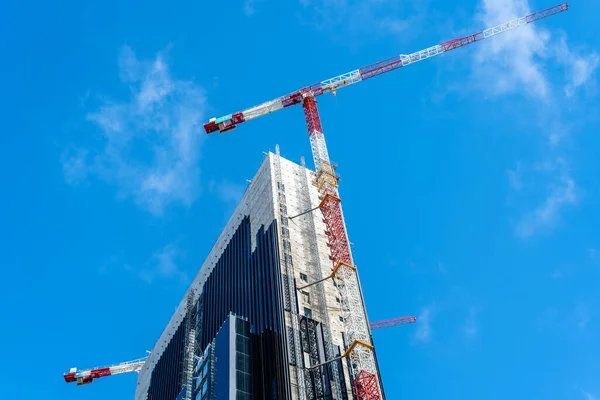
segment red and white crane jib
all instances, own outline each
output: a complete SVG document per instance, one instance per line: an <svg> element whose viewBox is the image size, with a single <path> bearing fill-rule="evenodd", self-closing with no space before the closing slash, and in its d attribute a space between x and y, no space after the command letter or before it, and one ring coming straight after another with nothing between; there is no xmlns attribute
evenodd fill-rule
<svg viewBox="0 0 600 400"><path fill-rule="evenodd" d="M368 323L371 331L398 326L407 324L411 324L416 322L417 318L413 316L407 316L385 320L373 322Z"/></svg>
<svg viewBox="0 0 600 400"><path fill-rule="evenodd" d="M77 368L71 368L70 372L64 374L64 379L66 383L77 382L77 385L83 385L92 383L93 379L125 373L138 372L141 370L147 359L147 356L139 359L105 367L100 367L78 371Z"/></svg>
<svg viewBox="0 0 600 400"><path fill-rule="evenodd" d="M302 103L304 96L309 93L315 97L328 92L335 93L339 89L400 68L482 40L517 28L568 10L567 2L506 22L471 35L444 42L408 55L401 54L393 57L320 82L303 88L281 97L261 104L237 113L225 115L219 118L212 118L204 126L207 134L217 131L221 133L234 129L238 124L273 112L294 105Z"/></svg>

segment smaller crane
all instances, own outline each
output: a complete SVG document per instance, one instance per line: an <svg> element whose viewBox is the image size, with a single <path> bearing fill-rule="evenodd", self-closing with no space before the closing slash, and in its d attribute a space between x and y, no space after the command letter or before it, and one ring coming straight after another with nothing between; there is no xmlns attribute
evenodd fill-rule
<svg viewBox="0 0 600 400"><path fill-rule="evenodd" d="M69 372L64 374L64 379L66 383L76 382L78 386L92 383L94 379L109 376L133 372L139 372L147 360L147 356L142 358L109 366L100 367L96 367L92 369L80 370L78 372L77 368L71 368Z"/></svg>
<svg viewBox="0 0 600 400"><path fill-rule="evenodd" d="M416 323L417 318L413 316L406 316L402 317L385 320L379 321L369 323L371 332L372 331L408 324Z"/></svg>

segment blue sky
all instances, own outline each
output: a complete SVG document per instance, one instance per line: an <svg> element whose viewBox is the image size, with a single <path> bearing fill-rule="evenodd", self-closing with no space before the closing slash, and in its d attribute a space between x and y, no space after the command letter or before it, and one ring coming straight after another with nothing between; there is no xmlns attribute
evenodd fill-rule
<svg viewBox="0 0 600 400"><path fill-rule="evenodd" d="M262 153L280 144L283 155L295 161L311 153L300 108L290 109L250 122L223 136L206 136L200 126L205 120L272 99L295 89L399 53L408 53L554 4L539 0L390 1L304 0L281 3L270 0L140 2L108 0L97 4L70 1L53 4L37 1L5 2L0 7L3 139L0 152L3 187L0 209L4 279L0 280L2 362L0 366L0 386L4 398L99 399L133 399L136 375L112 377L81 388L63 383L61 374L73 366L83 368L135 359L150 350L262 159ZM319 103L331 158L340 165L341 195L371 320L417 314L418 324L376 332L375 338L388 399L492 399L600 400L599 294L600 262L600 154L598 110L598 2L573 2L569 11L536 24L340 91L337 97L323 96Z"/></svg>

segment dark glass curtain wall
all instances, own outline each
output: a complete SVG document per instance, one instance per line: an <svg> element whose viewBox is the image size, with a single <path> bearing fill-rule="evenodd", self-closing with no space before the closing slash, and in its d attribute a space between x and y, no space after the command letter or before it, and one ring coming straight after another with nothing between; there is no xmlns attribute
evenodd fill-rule
<svg viewBox="0 0 600 400"><path fill-rule="evenodd" d="M277 224L276 220L267 228L261 227L256 235L256 248L251 252L251 227L249 217L245 217L239 225L205 283L197 314L197 326L202 329L198 334L199 348L204 349L213 340L230 313L243 317L251 323L252 398L257 399L291 400L290 378L284 329L283 296L280 280L281 274L278 247ZM182 323L154 369L149 390L148 400L173 400L181 389L181 367L183 358L184 324Z"/></svg>
<svg viewBox="0 0 600 400"><path fill-rule="evenodd" d="M181 383L184 349L184 343L185 323L182 323L177 330L158 361L152 372L151 381L148 392L147 400L172 400L176 398L180 392L182 387Z"/></svg>
<svg viewBox="0 0 600 400"><path fill-rule="evenodd" d="M212 340L230 313L246 318L251 323L252 341L251 350L253 390L253 399L276 399L285 400L291 398L289 378L289 371L284 333L283 296L280 280L281 275L278 248L277 226L275 221L265 230L263 226L256 235L256 249L251 252L251 220L247 217L242 220L204 286L201 317L202 332L199 342L200 348L205 348Z"/></svg>

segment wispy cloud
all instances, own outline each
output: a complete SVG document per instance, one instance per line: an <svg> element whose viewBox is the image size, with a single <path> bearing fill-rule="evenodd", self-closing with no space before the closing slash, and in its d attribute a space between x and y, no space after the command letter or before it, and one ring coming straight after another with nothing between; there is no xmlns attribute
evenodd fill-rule
<svg viewBox="0 0 600 400"><path fill-rule="evenodd" d="M548 230L553 228L563 208L567 206L576 204L578 199L578 189L563 159L558 159L552 164L546 164L544 168L554 175L554 179L549 188L547 197L532 211L526 214L518 225L516 231L518 236L522 238L527 238L532 236L539 232Z"/></svg>
<svg viewBox="0 0 600 400"><path fill-rule="evenodd" d="M184 283L188 281L188 275L179 267L179 263L182 257L182 254L178 247L174 244L167 244L152 255L152 256L148 262L148 267L138 271L138 276L147 283L152 283L157 278L174 279L178 279Z"/></svg>
<svg viewBox="0 0 600 400"><path fill-rule="evenodd" d="M327 31L342 41L344 37L349 46L355 45L360 37L367 35L371 37L390 36L400 38L417 33L418 21L422 20L427 10L427 0L412 2L400 2L389 0L299 0L306 12L301 16L305 21L320 30Z"/></svg>
<svg viewBox="0 0 600 400"><path fill-rule="evenodd" d="M587 87L593 83L600 59L597 52L581 47L576 49L571 48L564 33L553 35L540 24L530 24L514 30L509 33L496 36L473 51L475 81L482 91L491 96L498 96L506 94L523 94L534 100L530 114L539 113L540 128L551 147L556 147L567 134L568 126L562 119L562 105L567 97L571 97L582 87ZM493 26L519 16L528 15L531 11L527 0L482 0L477 18L486 27ZM554 76L550 77L549 71L560 71L561 67L564 71L564 80Z"/></svg>
<svg viewBox="0 0 600 400"><path fill-rule="evenodd" d="M213 192L223 201L231 203L236 203L240 200L246 189L247 185L236 183L231 182L227 180L223 180L218 182L211 181L209 187L211 192Z"/></svg>
<svg viewBox="0 0 600 400"><path fill-rule="evenodd" d="M500 35L489 41L483 46L479 46L474 53L476 66L475 72L481 77L487 91L495 95L524 90L539 99L544 101L549 93L549 85L543 74L543 68L540 62L541 59L548 57L548 43L550 35L546 30L536 29L534 25L527 25L508 34ZM494 26L520 16L530 13L527 1L509 0L482 0L480 6L481 10L477 18L486 27ZM492 75L494 79L489 79Z"/></svg>
<svg viewBox="0 0 600 400"><path fill-rule="evenodd" d="M567 96L572 96L579 87L588 83L598 67L599 62L599 58L595 53L587 58L581 57L577 57L572 66L571 76L569 82L565 88L565 92Z"/></svg>
<svg viewBox="0 0 600 400"><path fill-rule="evenodd" d="M256 12L256 8L258 4L264 2L264 0L245 0L244 3L244 12L247 16L251 16L255 14Z"/></svg>
<svg viewBox="0 0 600 400"><path fill-rule="evenodd" d="M477 48L474 59L476 65L475 72L482 78L480 82L490 94L497 95L513 92L524 92L547 105L555 101L552 84L546 73L548 61L565 67L566 81L563 87L564 92L571 97L577 89L593 79L599 62L598 54L592 51L576 51L570 48L565 34L553 37L549 31L535 24L531 24L502 35L495 37L483 46ZM531 11L527 0L481 0L478 18L485 26L494 26L518 16L528 15Z"/></svg>
<svg viewBox="0 0 600 400"><path fill-rule="evenodd" d="M552 307L547 307L540 315L536 318L537 323L544 325L555 324L559 319L559 312L556 308Z"/></svg>
<svg viewBox="0 0 600 400"><path fill-rule="evenodd" d="M600 253L598 249L594 248L589 248L588 251L589 258L593 261L597 261L600 260Z"/></svg>
<svg viewBox="0 0 600 400"><path fill-rule="evenodd" d="M88 166L86 160L88 156L88 152L84 149L70 148L65 150L61 156L62 167L64 176L67 183L72 184L78 183L86 177L88 173Z"/></svg>
<svg viewBox="0 0 600 400"><path fill-rule="evenodd" d="M156 251L142 263L136 262L133 263L125 261L126 256L122 254L109 257L104 263L100 265L98 272L101 274L116 274L125 272L138 278L146 283L150 284L158 280L177 280L184 284L189 283L189 278L187 273L181 268L181 264L185 259L184 254L175 243L168 243Z"/></svg>
<svg viewBox="0 0 600 400"><path fill-rule="evenodd" d="M477 318L481 310L479 307L471 307L468 314L462 327L462 331L464 335L467 339L473 339L478 335L479 331L479 326Z"/></svg>
<svg viewBox="0 0 600 400"><path fill-rule="evenodd" d="M432 333L432 329L431 325L434 308L432 305L430 305L423 308L417 318L417 327L414 334L414 339L419 342L427 342L431 339Z"/></svg>
<svg viewBox="0 0 600 400"><path fill-rule="evenodd" d="M575 308L575 313L576 321L578 328L583 329L585 329L589 323L591 319L591 316L589 308L587 304L585 303L579 303Z"/></svg>
<svg viewBox="0 0 600 400"><path fill-rule="evenodd" d="M563 277L563 273L562 270L561 270L557 268L557 269L554 270L551 275L551 278L555 279L559 279Z"/></svg>
<svg viewBox="0 0 600 400"><path fill-rule="evenodd" d="M562 104L584 87L593 83L599 60L598 53L568 46L566 34L553 34L541 24L530 24L487 41L474 51L474 73L479 89L489 96L499 96L509 94L521 95L531 100L529 114L538 116L540 135L544 142L542 159L554 161L544 162L551 167L537 170L537 176L530 180L534 182L551 175L549 186L545 188L546 196L529 211L525 212L516 229L517 237L526 238L553 228L567 206L577 205L579 189L567 166L566 150L560 145L569 133L569 124L566 120ZM529 14L531 10L527 0L481 0L478 18L484 26L492 26L519 16ZM517 169L508 173L510 187L513 192L525 192L525 186L522 176L523 169L528 166L519 165ZM564 71L564 79L548 71L560 71Z"/></svg>
<svg viewBox="0 0 600 400"><path fill-rule="evenodd" d="M130 197L139 205L154 214L161 214L168 205L175 203L190 205L198 195L200 170L197 162L199 157L206 97L204 90L192 82L175 78L172 74L163 54L158 54L153 60L138 60L131 48L124 46L119 57L119 79L129 90L130 95L127 101L102 100L100 105L85 118L96 126L100 134L97 144L64 153L62 161L66 180L70 183L90 175L95 175L116 186L121 196Z"/></svg>
<svg viewBox="0 0 600 400"><path fill-rule="evenodd" d="M521 172L520 163L515 170L511 170L507 171L509 183L510 188L516 191L518 191L522 190L523 186L523 184L521 176Z"/></svg>
<svg viewBox="0 0 600 400"><path fill-rule="evenodd" d="M585 51L583 55L569 49L566 38L563 36L557 44L555 53L558 61L566 66L566 83L564 87L564 92L567 97L571 97L576 94L577 90L587 86L595 82L595 74L599 66L600 58L596 52L590 51Z"/></svg>
<svg viewBox="0 0 600 400"><path fill-rule="evenodd" d="M585 391L583 392L585 399L586 400L597 400L597 397L591 393L589 392L585 392Z"/></svg>

